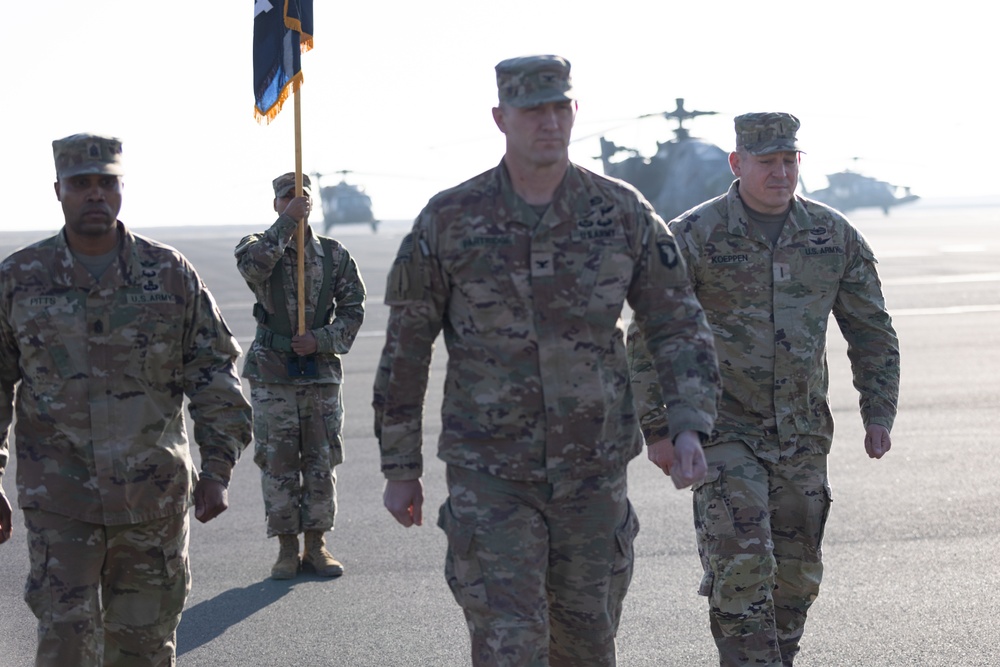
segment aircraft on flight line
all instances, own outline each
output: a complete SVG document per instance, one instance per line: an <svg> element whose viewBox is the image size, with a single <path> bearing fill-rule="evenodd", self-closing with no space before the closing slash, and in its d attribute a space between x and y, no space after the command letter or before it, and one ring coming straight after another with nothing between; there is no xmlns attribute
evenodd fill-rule
<svg viewBox="0 0 1000 667"><path fill-rule="evenodd" d="M686 110L683 98L677 98L675 110L639 116L636 120L657 116L677 122L673 138L665 142L657 142L657 151L652 157L644 157L636 149L619 146L602 136L600 140L603 169L606 175L622 179L639 189L662 218L668 221L693 207L726 191L734 178L728 162L729 152L703 139L692 137L684 122L703 115L713 115L719 112ZM627 153L628 157L614 162L619 153Z"/></svg>
<svg viewBox="0 0 1000 667"><path fill-rule="evenodd" d="M910 187L895 185L845 168L843 171L827 175L828 187L809 192L800 176L800 187L803 195L826 204L842 212L846 212L860 208L874 207L881 208L885 215L889 215L890 208L919 200L919 196L911 193Z"/></svg>
<svg viewBox="0 0 1000 667"><path fill-rule="evenodd" d="M327 186L321 185L322 174L314 172L310 175L318 188L323 212L323 224L324 234L329 234L334 227L357 224L369 224L373 231L377 231L380 221L375 218L373 211L371 199L362 186L348 183L345 177L352 171L344 169L333 172L341 175L341 180L337 184Z"/></svg>
<svg viewBox="0 0 1000 667"><path fill-rule="evenodd" d="M699 116L718 114L714 111L686 110L683 98L677 98L675 110L639 116L636 120L657 116L677 122L673 139L657 143L657 151L652 157L644 157L636 149L619 146L602 136L600 140L602 164L605 174L625 180L639 189L662 218L668 221L695 206L725 192L734 178L728 162L729 152L707 141L692 136L683 123ZM879 207L888 215L889 208L918 200L919 196L912 194L909 187L898 186L849 170L828 175L829 187L809 192L800 178L801 194L845 212L863 207ZM623 160L614 161L620 152L628 154Z"/></svg>

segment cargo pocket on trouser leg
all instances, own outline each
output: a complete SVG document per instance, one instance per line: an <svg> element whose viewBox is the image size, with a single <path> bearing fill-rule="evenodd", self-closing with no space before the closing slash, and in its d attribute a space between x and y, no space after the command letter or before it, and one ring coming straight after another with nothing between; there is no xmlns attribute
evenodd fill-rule
<svg viewBox="0 0 1000 667"><path fill-rule="evenodd" d="M724 471L724 465L717 465L709 468L703 480L692 487L693 495L693 511L699 554L703 568L703 574L697 594L711 598L716 578L711 556L718 552L722 543L736 536L732 515L726 495Z"/></svg>
<svg viewBox="0 0 1000 667"><path fill-rule="evenodd" d="M129 664L129 658L142 657L152 664L169 664L175 652L175 633L191 583L188 556L188 517L187 513L128 528L117 538L114 552L109 551L104 590L105 620L105 660L107 664Z"/></svg>
<svg viewBox="0 0 1000 667"><path fill-rule="evenodd" d="M639 531L639 521L631 502L627 500L626 515L624 520L616 530L616 549L610 583L608 604L613 628L616 633L621 618L623 602L630 584L634 568L634 540Z"/></svg>
<svg viewBox="0 0 1000 667"><path fill-rule="evenodd" d="M725 465L711 466L705 481L695 488L693 503L699 550L704 570L698 593L708 597L711 627L722 664L738 664L736 655L752 656L752 664L776 664L777 656L771 590L774 580L775 564L769 545L766 500L759 500L758 478L741 476L740 470L729 471ZM738 515L741 521L739 534L735 519Z"/></svg>
<svg viewBox="0 0 1000 667"><path fill-rule="evenodd" d="M24 590L24 599L38 620L37 631L37 657L39 664L97 665L100 661L100 606L99 593L100 565L103 559L103 528L39 510L25 509L24 513L30 568Z"/></svg>
<svg viewBox="0 0 1000 667"><path fill-rule="evenodd" d="M336 389L331 391L329 387L324 388L323 405L322 407L330 450L330 469L344 462L345 458L344 442L343 438L344 410L342 396L342 384L333 385Z"/></svg>
<svg viewBox="0 0 1000 667"><path fill-rule="evenodd" d="M474 549L475 525L461 521L451 512L450 499L441 504L437 525L445 532L448 543L445 565L445 578L456 601L466 613L481 617L490 612L482 568Z"/></svg>
<svg viewBox="0 0 1000 667"><path fill-rule="evenodd" d="M252 423L253 437L253 461L261 470L266 472L269 455L268 449L270 440L268 422L266 418L268 393L264 388L252 384L251 391L254 411Z"/></svg>

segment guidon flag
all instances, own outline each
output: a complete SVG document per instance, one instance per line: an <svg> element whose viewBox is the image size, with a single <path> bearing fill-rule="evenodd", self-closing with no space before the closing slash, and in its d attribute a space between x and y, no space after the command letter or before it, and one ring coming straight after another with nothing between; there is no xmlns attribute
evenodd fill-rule
<svg viewBox="0 0 1000 667"><path fill-rule="evenodd" d="M313 0L254 0L253 70L255 101L254 115L258 121L270 122L277 116L291 91L298 90L303 80L300 54L313 48Z"/></svg>

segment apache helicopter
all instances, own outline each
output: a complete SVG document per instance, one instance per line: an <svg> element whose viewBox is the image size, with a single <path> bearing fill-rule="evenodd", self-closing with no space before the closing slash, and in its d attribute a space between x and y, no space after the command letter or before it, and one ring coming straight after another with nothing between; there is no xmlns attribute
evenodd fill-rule
<svg viewBox="0 0 1000 667"><path fill-rule="evenodd" d="M311 176L318 187L319 191L323 214L323 224L324 234L329 234L332 228L343 225L364 223L370 225L373 231L377 231L380 221L374 217L371 198L367 195L362 186L346 183L346 176L351 170L339 170L334 173L341 174L341 181L335 185L329 186L320 185L323 174L313 172Z"/></svg>
<svg viewBox="0 0 1000 667"><path fill-rule="evenodd" d="M709 142L691 136L683 121L704 115L715 115L715 111L689 111L684 108L684 98L677 98L675 111L642 115L640 119L658 115L678 122L674 130L675 138L665 142L657 142L657 152L651 157L642 157L636 149L619 146L604 137L600 137L601 157L605 174L629 182L642 192L663 219L669 220L703 202L726 192L734 178L729 165L728 152ZM623 160L612 163L613 158L622 151L631 155Z"/></svg>
<svg viewBox="0 0 1000 667"><path fill-rule="evenodd" d="M829 187L809 192L800 176L800 186L804 196L819 201L845 213L853 209L871 207L881 208L885 215L889 214L890 208L896 206L918 200L920 196L912 194L908 186L899 186L867 176L847 168L843 171L827 175Z"/></svg>
<svg viewBox="0 0 1000 667"><path fill-rule="evenodd" d="M601 136L601 158L605 174L625 180L639 189L662 218L668 221L695 206L726 192L734 177L728 163L728 152L704 140L692 137L683 124L685 120L718 113L711 111L689 111L684 108L684 98L677 98L675 111L642 115L639 119L655 116L676 120L675 138L666 142L657 142L658 149L653 157L642 157L636 149L621 147ZM849 170L828 175L829 187L811 192L807 190L801 179L799 184L803 195L826 204L842 212L865 207L879 207L888 215L889 208L918 200L919 196L912 194L909 187L898 186ZM611 160L620 152L630 153L629 157L617 162Z"/></svg>

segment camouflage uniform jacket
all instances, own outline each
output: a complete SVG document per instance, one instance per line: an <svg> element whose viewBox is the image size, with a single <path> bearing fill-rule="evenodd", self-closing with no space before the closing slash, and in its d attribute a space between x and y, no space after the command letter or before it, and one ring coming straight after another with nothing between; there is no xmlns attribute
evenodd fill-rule
<svg viewBox="0 0 1000 667"><path fill-rule="evenodd" d="M796 195L789 216L774 249L761 233L750 226L735 180L728 193L703 204L670 222L694 285L715 334L723 382L723 394L712 442L743 441L767 461L790 455L799 449L828 454L834 433L828 394L829 379L826 356L826 336L831 311L847 343L855 387L859 390L863 424L880 424L891 429L896 412L899 380L899 344L884 303L874 253L860 233L837 210ZM641 341L630 340L634 382L644 434L652 440L667 428L668 419Z"/></svg>
<svg viewBox="0 0 1000 667"><path fill-rule="evenodd" d="M183 512L190 506L197 475L190 454L183 408L186 395L201 456L202 476L228 484L233 466L251 438L251 413L234 366L240 351L212 296L192 266L174 249L134 234L119 222L120 254L98 281L73 257L62 232L13 253L0 266L0 472L6 467L12 408L16 401L17 494L21 508L35 508L106 526L142 522Z"/></svg>
<svg viewBox="0 0 1000 667"><path fill-rule="evenodd" d="M689 429L710 434L719 388L711 331L693 292L670 232L637 191L623 183L572 165L541 219L512 189L504 162L497 167L431 199L403 242L389 275L386 301L391 307L386 341L375 382L374 402L383 473L389 479L413 479L422 475L422 411L433 344L442 327L448 354L438 456L447 463L513 480L546 481L582 478L619 470L641 450L642 443L628 379L622 311L628 301L657 353L659 378L670 398L671 427L677 432Z"/></svg>
<svg viewBox="0 0 1000 667"><path fill-rule="evenodd" d="M285 363L291 353L270 348L257 339L253 342L246 357L242 376L256 382L303 384L325 383L341 384L343 377L340 355L349 351L363 322L366 290L354 259L342 245L333 240L335 274L325 303L319 304L324 276L323 248L315 234L310 234L305 243L304 272L306 294L305 319L307 327L312 326L317 308L323 313L327 325L311 330L317 340L317 376L308 378L289 378ZM297 319L297 221L283 213L264 234L249 235L240 241L235 251L238 269L260 304L269 313L275 313L277 308L285 308L294 329ZM278 265L282 271L285 295L277 304L270 277Z"/></svg>

